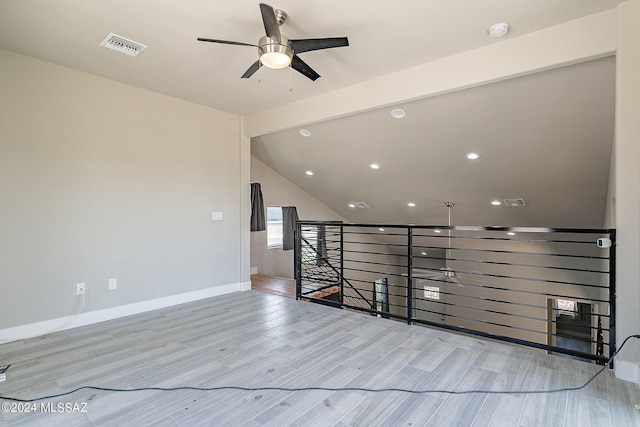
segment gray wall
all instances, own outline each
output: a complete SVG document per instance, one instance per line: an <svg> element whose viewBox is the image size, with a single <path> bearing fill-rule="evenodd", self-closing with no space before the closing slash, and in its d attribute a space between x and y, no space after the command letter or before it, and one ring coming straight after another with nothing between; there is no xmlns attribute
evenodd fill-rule
<svg viewBox="0 0 640 427"><path fill-rule="evenodd" d="M87 298L84 312L106 309L242 281L241 262L241 161L240 134L240 117L0 50L0 287L3 293L0 314L0 329L71 315L78 301L75 291L76 282L86 282ZM212 211L223 211L224 221L211 221ZM109 278L118 278L118 290L108 291Z"/></svg>

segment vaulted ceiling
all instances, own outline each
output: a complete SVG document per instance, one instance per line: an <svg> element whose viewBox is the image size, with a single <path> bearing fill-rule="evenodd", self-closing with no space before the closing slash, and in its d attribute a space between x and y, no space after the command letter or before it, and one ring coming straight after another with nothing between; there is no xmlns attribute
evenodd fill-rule
<svg viewBox="0 0 640 427"><path fill-rule="evenodd" d="M612 57L600 59L398 105L408 113L404 119L392 119L387 107L306 126L312 137L300 137L299 127L253 138L252 154L349 220L412 223L442 223L445 217L444 201L456 202L454 218L458 224L487 225L601 226L605 208L613 134L615 65ZM258 55L253 47L196 42L197 36L254 43L265 33L257 1L164 1L6 0L0 1L0 48L240 115L249 114L326 93L424 63L505 40L615 7L621 0L539 0L531 3L508 0L405 1L398 3L367 1L280 1L271 5L287 12L289 19L280 30L290 38L349 37L350 47L303 53L301 57L323 77L314 82L295 72L265 69L248 80L239 78ZM97 46L111 32L149 46L136 58ZM503 20L512 26L504 40L487 37L487 27ZM527 205L522 208L493 207L490 200L523 197ZM365 201L369 209L349 209L348 202ZM472 162L463 157L469 151L479 152L480 158ZM368 167L373 161L381 166L377 171ZM313 169L313 177L303 174Z"/></svg>
<svg viewBox="0 0 640 427"><path fill-rule="evenodd" d="M256 157L352 222L365 223L390 223L447 224L446 200L454 202L453 223L459 225L537 226L562 227L603 227L614 127L614 57L609 57L394 106L407 112L401 120L391 116L392 107L366 112L304 127L312 136L303 137L298 128L253 138L252 151ZM523 197L526 205L521 207L494 206L490 202ZM365 202L369 207L365 209L348 207L351 202ZM477 153L480 157L475 160L466 159L467 153Z"/></svg>

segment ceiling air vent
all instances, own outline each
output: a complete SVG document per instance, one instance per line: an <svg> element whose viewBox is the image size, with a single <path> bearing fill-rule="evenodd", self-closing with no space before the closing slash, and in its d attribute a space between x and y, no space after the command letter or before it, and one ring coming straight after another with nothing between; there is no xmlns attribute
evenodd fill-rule
<svg viewBox="0 0 640 427"><path fill-rule="evenodd" d="M351 202L350 205L352 205L357 208L364 209L369 208L369 206L364 202Z"/></svg>
<svg viewBox="0 0 640 427"><path fill-rule="evenodd" d="M512 199L503 199L503 202L504 206L516 207L525 206L525 202L523 198L516 198Z"/></svg>
<svg viewBox="0 0 640 427"><path fill-rule="evenodd" d="M143 51L147 46L142 44L112 33L110 33L99 45L134 57Z"/></svg>

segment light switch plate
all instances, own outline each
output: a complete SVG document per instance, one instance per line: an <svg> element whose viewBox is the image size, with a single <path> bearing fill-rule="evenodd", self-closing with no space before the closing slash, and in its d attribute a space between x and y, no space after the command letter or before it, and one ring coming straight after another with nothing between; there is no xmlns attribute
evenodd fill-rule
<svg viewBox="0 0 640 427"><path fill-rule="evenodd" d="M215 221L219 221L223 220L223 212L212 212L212 220Z"/></svg>

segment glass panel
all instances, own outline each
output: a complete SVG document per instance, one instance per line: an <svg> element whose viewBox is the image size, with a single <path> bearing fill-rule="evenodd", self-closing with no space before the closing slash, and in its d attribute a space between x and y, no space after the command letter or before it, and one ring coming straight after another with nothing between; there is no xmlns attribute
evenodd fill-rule
<svg viewBox="0 0 640 427"><path fill-rule="evenodd" d="M283 242L282 219L282 207L267 206L267 244L268 248L282 247Z"/></svg>

